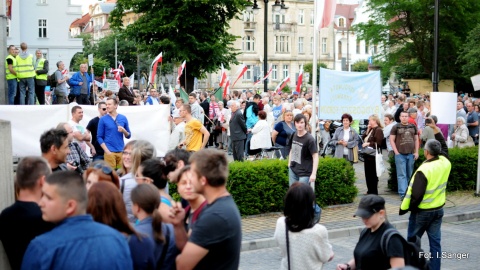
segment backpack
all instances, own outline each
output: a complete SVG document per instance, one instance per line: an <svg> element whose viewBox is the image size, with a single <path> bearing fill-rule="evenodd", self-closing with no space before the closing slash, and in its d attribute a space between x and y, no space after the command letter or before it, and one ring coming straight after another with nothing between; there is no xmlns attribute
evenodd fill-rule
<svg viewBox="0 0 480 270"><path fill-rule="evenodd" d="M413 266L421 270L430 270L429 264L429 260L427 260L425 253L421 248L421 242L419 237L415 236L414 242L411 240L407 241L395 228L388 228L383 234L381 240L381 248L383 253L386 254L386 249L388 245L390 238L394 235L399 235L401 239L403 247L405 264L407 266Z"/></svg>
<svg viewBox="0 0 480 270"><path fill-rule="evenodd" d="M47 85L51 87L52 88L56 87L57 86L57 82L55 74L55 72L53 73L52 74L47 76Z"/></svg>

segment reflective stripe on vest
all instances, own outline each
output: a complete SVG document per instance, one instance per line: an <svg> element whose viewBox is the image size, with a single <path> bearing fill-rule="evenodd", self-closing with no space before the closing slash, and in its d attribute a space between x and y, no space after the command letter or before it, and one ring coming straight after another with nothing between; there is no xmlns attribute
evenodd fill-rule
<svg viewBox="0 0 480 270"><path fill-rule="evenodd" d="M420 166L412 177L410 181L406 195L401 205L401 210L409 210L412 192L412 189L416 174L420 171L424 174L427 179L427 186L422 201L417 208L422 209L434 209L443 206L446 200L446 188L451 168L451 163L444 156L439 156L437 160L425 162Z"/></svg>
<svg viewBox="0 0 480 270"><path fill-rule="evenodd" d="M34 69L33 62L33 56L30 54L27 58L23 59L21 57L17 56L17 78L21 79L24 78L30 78L35 77L36 74Z"/></svg>
<svg viewBox="0 0 480 270"><path fill-rule="evenodd" d="M17 77L17 76L12 74L10 71L8 67L7 59L11 59L13 61L12 68L16 71L17 67L17 63L16 58L11 55L9 55L6 57L5 64L6 74L6 78L7 80L16 79Z"/></svg>
<svg viewBox="0 0 480 270"><path fill-rule="evenodd" d="M37 72L39 70L43 70L43 68L45 60L44 58L43 58L39 60L36 68ZM35 78L38 80L45 80L46 82L47 78L47 74L40 74L35 76Z"/></svg>

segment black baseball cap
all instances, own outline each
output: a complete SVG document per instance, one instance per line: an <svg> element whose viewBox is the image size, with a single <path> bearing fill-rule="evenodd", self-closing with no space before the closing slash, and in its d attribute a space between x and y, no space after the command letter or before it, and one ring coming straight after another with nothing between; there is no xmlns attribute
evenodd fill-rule
<svg viewBox="0 0 480 270"><path fill-rule="evenodd" d="M367 195L363 197L360 201L358 208L354 215L354 218L358 216L365 219L369 218L374 214L385 208L385 202L384 198L380 197L381 196L370 194L372 195Z"/></svg>

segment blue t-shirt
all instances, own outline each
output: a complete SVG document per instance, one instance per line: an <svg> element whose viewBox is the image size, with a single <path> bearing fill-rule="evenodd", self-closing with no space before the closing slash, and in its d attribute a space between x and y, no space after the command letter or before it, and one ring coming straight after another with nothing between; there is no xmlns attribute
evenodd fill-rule
<svg viewBox="0 0 480 270"><path fill-rule="evenodd" d="M479 126L469 126L467 125L469 132L469 134L474 140L476 135L477 134L479 133ZM478 115L477 113L473 111L472 113L468 113L467 118L467 124L469 123L473 123L477 121L478 121Z"/></svg>
<svg viewBox="0 0 480 270"><path fill-rule="evenodd" d="M274 118L274 122L277 123L279 118L282 113L282 109L283 107L281 103L279 106L274 106L272 109L273 114Z"/></svg>
<svg viewBox="0 0 480 270"><path fill-rule="evenodd" d="M118 126L122 126L128 133L127 139L131 137L131 134L127 118L123 115L117 113L116 119L112 119L114 118L108 114L101 118L98 125L97 136L98 144L100 145L104 142L110 152L122 152L124 147L123 133L118 131Z"/></svg>

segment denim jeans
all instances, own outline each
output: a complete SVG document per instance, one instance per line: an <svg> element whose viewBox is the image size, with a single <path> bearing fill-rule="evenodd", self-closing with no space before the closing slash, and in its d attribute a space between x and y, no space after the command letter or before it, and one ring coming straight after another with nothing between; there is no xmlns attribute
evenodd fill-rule
<svg viewBox="0 0 480 270"><path fill-rule="evenodd" d="M247 135L246 141L245 144L245 149L244 156L248 156L248 154L250 147L250 141L253 135L252 131L251 133L250 131Z"/></svg>
<svg viewBox="0 0 480 270"><path fill-rule="evenodd" d="M412 175L414 166L414 155L412 154L397 154L399 155L395 155L395 160L397 177L398 185L398 193L401 197L405 196L409 181Z"/></svg>
<svg viewBox="0 0 480 270"><path fill-rule="evenodd" d="M289 168L289 186L290 186L296 182L300 181L301 182L308 184L309 184L309 182L310 176L304 176L300 177L293 172L291 168Z"/></svg>
<svg viewBox="0 0 480 270"><path fill-rule="evenodd" d="M443 208L435 210L427 211L421 211L417 213L411 213L409 218L408 233L408 237L417 236L421 238L426 231L429 239L429 243L431 256L430 263L430 270L441 270L441 228L442 220L444 213Z"/></svg>
<svg viewBox="0 0 480 270"><path fill-rule="evenodd" d="M7 80L8 88L8 104L10 105L14 105L14 100L16 95L17 87L17 79L9 79L11 80Z"/></svg>
<svg viewBox="0 0 480 270"><path fill-rule="evenodd" d="M93 157L93 162L100 160L104 160L104 156L102 155L96 155L94 156Z"/></svg>
<svg viewBox="0 0 480 270"><path fill-rule="evenodd" d="M27 86L28 88L28 105L34 105L35 101L35 84L33 76L32 78L23 78L19 80L20 92L20 105L25 105L25 99L27 92Z"/></svg>

